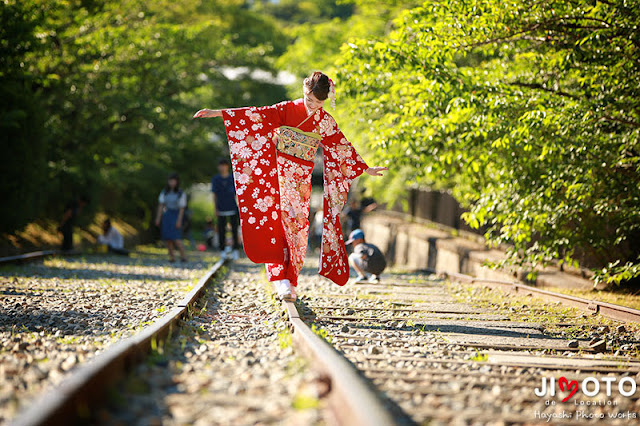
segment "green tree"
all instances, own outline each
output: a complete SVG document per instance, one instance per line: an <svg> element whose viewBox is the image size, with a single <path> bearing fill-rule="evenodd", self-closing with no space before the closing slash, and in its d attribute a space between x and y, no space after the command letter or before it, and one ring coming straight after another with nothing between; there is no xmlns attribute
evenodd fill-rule
<svg viewBox="0 0 640 426"><path fill-rule="evenodd" d="M352 15L354 6L351 1L321 0L280 0L276 2L269 0L257 0L252 2L252 8L255 12L272 16L279 21L282 26L293 26L301 24L317 23L321 23L334 18L343 19Z"/></svg>
<svg viewBox="0 0 640 426"><path fill-rule="evenodd" d="M314 70L322 70L332 77L336 83L338 99L335 110L329 110L338 121L345 134L367 159L374 159L368 151L375 145L370 141L371 135L368 131L368 118L361 115L361 111L353 110L351 104L343 97L345 93L338 71L341 67L342 46L364 38L381 38L394 29L393 19L405 9L418 5L419 1L378 0L374 1L356 0L344 1L353 6L350 14L340 16L336 13L326 13L320 21L310 19L288 28L288 33L293 40L283 55L278 58L277 65L302 79ZM378 196L391 203L398 201L402 198L402 191L389 189L406 187L406 183L411 174L409 168L403 168L404 172L397 172L384 178L370 178L364 175L358 182L376 190ZM289 88L289 95L294 98L300 97L300 81L296 80Z"/></svg>
<svg viewBox="0 0 640 426"><path fill-rule="evenodd" d="M19 228L27 223L28 219L35 216L43 208L43 201L40 194L45 183L47 165L46 161L43 126L45 121L39 114L42 103L40 97L36 95L34 87L39 84L39 77L25 70L25 59L38 43L34 33L38 22L31 6L20 2L12 4L0 4L0 136L2 151L0 158L0 167L3 176L0 186L4 206L0 221L0 233Z"/></svg>
<svg viewBox="0 0 640 426"><path fill-rule="evenodd" d="M192 113L204 105L214 107L244 104L265 104L281 100L286 92L277 86L245 77L229 80L224 71L236 67L274 71L273 58L284 51L286 39L269 18L260 16L246 8L243 1L203 0L162 0L151 2L140 0L25 0L0 3L3 15L11 25L3 25L2 44L22 67L14 75L31 84L22 84L16 97L26 104L17 132L24 142L19 149L25 153L24 170L38 168L47 181L37 196L53 216L67 199L83 192L93 194L94 204L111 212L147 217L169 171L179 171L186 183L205 180L215 169L214 159L224 151L225 141L222 125L191 120ZM4 231L13 230L37 217L35 212L23 214L21 202L15 212L21 216L18 222L3 221ZM14 189L23 188L24 182L17 182ZM43 158L30 155L36 149ZM12 109L21 104L12 100ZM11 9L21 13L8 14Z"/></svg>
<svg viewBox="0 0 640 426"><path fill-rule="evenodd" d="M640 169L638 145L640 134L640 3L623 0L599 1L533 1L429 1L404 13L395 22L395 30L383 38L359 40L344 46L339 78L350 97L349 108L357 115L371 119L362 125L377 156L397 168L412 171L416 183L448 189L472 211L464 218L473 226L488 226L487 238L496 243L512 243L511 261L532 266L557 260L574 263L578 260L597 269L600 281L619 282L640 277Z"/></svg>

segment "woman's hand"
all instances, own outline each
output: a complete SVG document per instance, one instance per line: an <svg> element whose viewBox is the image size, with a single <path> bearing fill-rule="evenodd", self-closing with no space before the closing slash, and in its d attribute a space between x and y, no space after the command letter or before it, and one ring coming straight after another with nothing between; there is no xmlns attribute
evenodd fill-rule
<svg viewBox="0 0 640 426"><path fill-rule="evenodd" d="M176 225L176 229L180 229L182 228L182 224L181 221L177 221L175 227Z"/></svg>
<svg viewBox="0 0 640 426"><path fill-rule="evenodd" d="M194 114L193 118L203 118L218 117L222 116L222 114L221 110L215 110L207 109L206 108L200 110Z"/></svg>
<svg viewBox="0 0 640 426"><path fill-rule="evenodd" d="M385 167L371 167L367 169L366 168L365 172L370 175L373 176L383 176L383 171L387 171L389 169Z"/></svg>
<svg viewBox="0 0 640 426"><path fill-rule="evenodd" d="M159 219L156 219L155 224L158 228L159 227L161 223L161 219L157 218Z"/></svg>

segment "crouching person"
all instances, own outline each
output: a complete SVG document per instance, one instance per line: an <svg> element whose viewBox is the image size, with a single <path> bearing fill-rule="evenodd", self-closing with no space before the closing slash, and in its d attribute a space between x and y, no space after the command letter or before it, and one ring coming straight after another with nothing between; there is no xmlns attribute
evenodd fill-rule
<svg viewBox="0 0 640 426"><path fill-rule="evenodd" d="M349 263L356 271L358 275L354 282L360 282L369 279L370 282L379 282L381 274L386 267L386 261L382 253L379 248L372 244L365 242L365 235L361 229L355 229L350 235L346 245L353 244L353 252L349 257Z"/></svg>
<svg viewBox="0 0 640 426"><path fill-rule="evenodd" d="M122 236L116 228L112 226L110 219L106 219L103 223L103 235L98 236L98 243L103 244L107 246L109 252L122 255L128 256L130 252L123 248L124 241Z"/></svg>

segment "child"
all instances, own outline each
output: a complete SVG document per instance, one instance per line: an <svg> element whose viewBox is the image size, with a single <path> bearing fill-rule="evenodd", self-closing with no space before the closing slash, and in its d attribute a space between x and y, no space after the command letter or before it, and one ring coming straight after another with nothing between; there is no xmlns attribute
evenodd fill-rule
<svg viewBox="0 0 640 426"><path fill-rule="evenodd" d="M215 233L212 219L209 217L207 217L206 222L205 231L204 229L203 235L206 243L206 247L210 249L214 249L215 243Z"/></svg>
<svg viewBox="0 0 640 426"><path fill-rule="evenodd" d="M375 245L365 242L365 236L362 230L356 228L350 235L346 245L353 244L354 251L349 257L349 262L359 275L353 282L360 282L367 279L367 273L371 274L369 282L379 282L379 276L386 267L386 261L383 254Z"/></svg>

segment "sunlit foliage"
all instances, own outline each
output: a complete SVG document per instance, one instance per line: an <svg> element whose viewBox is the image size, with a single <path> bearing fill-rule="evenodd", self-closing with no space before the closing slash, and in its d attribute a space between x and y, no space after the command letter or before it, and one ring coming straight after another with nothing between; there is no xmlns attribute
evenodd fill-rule
<svg viewBox="0 0 640 426"><path fill-rule="evenodd" d="M287 40L268 18L251 12L241 0L7 0L0 3L0 88L2 92L0 130L4 152L1 160L3 205L0 232L10 232L37 218L59 216L65 202L83 193L91 195L93 208L147 219L169 171L179 171L186 182L205 181L215 170L215 158L226 146L221 123L192 121L191 116L198 108L271 103L282 99L286 93L276 85L257 82L247 77L229 80L223 72L235 66L273 70L273 58L282 53ZM221 137L211 140L212 132Z"/></svg>
<svg viewBox="0 0 640 426"><path fill-rule="evenodd" d="M350 98L349 108L364 119L362 124L379 161L385 161L395 169L411 170L415 182L449 190L472 210L465 218L472 226L489 226L488 236L494 243L513 243L512 261L534 265L556 260L573 263L578 260L599 270L598 278L618 282L640 276L640 160L638 143L640 138L640 2L624 0L598 1L539 1L451 0L429 1L404 13L395 22L395 29L384 38L366 38L344 45L339 77Z"/></svg>

